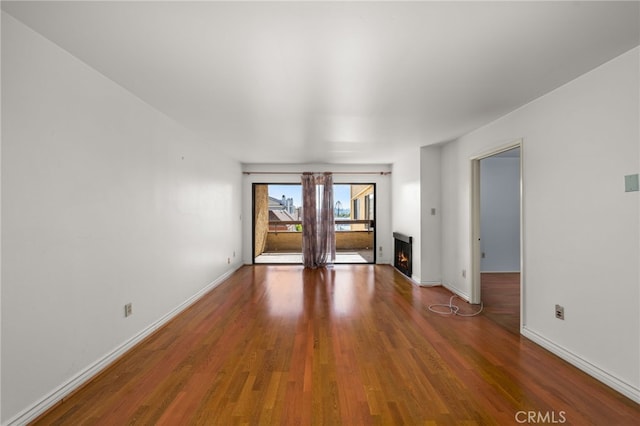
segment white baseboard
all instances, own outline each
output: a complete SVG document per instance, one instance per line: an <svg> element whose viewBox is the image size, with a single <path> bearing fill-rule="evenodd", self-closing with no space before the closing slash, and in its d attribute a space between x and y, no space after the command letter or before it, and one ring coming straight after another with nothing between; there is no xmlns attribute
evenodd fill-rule
<svg viewBox="0 0 640 426"><path fill-rule="evenodd" d="M598 380L625 396L640 404L640 389L637 388L623 381L604 370L585 360L579 356L554 343L543 336L525 327L520 331L522 335L568 362Z"/></svg>
<svg viewBox="0 0 640 426"><path fill-rule="evenodd" d="M440 281L423 281L418 284L422 287L431 287L440 286L442 285Z"/></svg>
<svg viewBox="0 0 640 426"><path fill-rule="evenodd" d="M471 298L468 294L454 287L449 284L443 282L442 285L444 287L467 302L470 302Z"/></svg>
<svg viewBox="0 0 640 426"><path fill-rule="evenodd" d="M208 292L223 282L243 265L234 265L232 269L226 272L215 280L207 285L185 301L153 323L100 359L95 362L55 389L38 401L9 420L5 425L10 426L25 425L33 421L52 407L93 378L113 363L128 351L153 333L202 297Z"/></svg>

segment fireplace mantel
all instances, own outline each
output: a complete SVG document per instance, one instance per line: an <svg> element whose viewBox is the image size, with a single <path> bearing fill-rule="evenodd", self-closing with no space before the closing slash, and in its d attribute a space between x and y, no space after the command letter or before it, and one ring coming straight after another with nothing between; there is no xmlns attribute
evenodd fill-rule
<svg viewBox="0 0 640 426"><path fill-rule="evenodd" d="M404 242L410 244L412 244L412 237L397 232L393 232L393 238Z"/></svg>

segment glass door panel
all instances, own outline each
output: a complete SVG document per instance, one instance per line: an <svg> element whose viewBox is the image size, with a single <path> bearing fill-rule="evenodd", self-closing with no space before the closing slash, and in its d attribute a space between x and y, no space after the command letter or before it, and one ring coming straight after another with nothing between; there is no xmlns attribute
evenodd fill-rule
<svg viewBox="0 0 640 426"><path fill-rule="evenodd" d="M300 184L254 184L254 263L289 263L298 264L302 263L302 242L301 207L302 189Z"/></svg>

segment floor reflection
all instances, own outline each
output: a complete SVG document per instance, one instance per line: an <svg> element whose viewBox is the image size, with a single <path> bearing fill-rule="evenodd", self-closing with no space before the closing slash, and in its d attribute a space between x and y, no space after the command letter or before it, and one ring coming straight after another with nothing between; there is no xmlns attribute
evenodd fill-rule
<svg viewBox="0 0 640 426"><path fill-rule="evenodd" d="M375 278L374 267L364 265L360 267L335 265L327 268L310 269L301 267L283 266L265 266L265 297L268 307L269 315L276 317L288 317L306 315L324 316L329 315L340 317L356 315L360 312L369 312L370 303L375 291Z"/></svg>
<svg viewBox="0 0 640 426"><path fill-rule="evenodd" d="M303 272L303 267L268 267L265 272L265 296L270 315L276 317L287 317L298 316L302 313L303 307L303 300L304 290L302 285L298 285L295 277Z"/></svg>

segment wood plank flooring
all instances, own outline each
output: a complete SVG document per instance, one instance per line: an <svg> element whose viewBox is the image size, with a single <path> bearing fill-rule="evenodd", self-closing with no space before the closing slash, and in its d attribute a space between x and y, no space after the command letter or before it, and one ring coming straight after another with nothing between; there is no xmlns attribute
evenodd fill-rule
<svg viewBox="0 0 640 426"><path fill-rule="evenodd" d="M481 273L481 296L484 306L483 312L486 317L507 330L516 334L520 334L520 273Z"/></svg>
<svg viewBox="0 0 640 426"><path fill-rule="evenodd" d="M443 288L421 288L413 285L390 266L342 265L326 270L303 270L301 266L244 266L230 278L122 358L102 374L39 419L36 424L85 425L232 425L236 424L293 425L466 425L519 424L529 410L572 425L638 425L640 407L634 403L485 315L468 318L438 315L426 309L430 303L447 303L451 294ZM471 312L477 308L460 302L462 311Z"/></svg>

